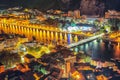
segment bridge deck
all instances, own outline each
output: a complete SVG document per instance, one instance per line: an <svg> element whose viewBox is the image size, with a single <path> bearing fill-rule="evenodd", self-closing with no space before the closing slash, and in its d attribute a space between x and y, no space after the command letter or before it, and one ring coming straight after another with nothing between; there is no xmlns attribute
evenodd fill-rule
<svg viewBox="0 0 120 80"><path fill-rule="evenodd" d="M96 39L104 35L103 33L92 37L90 37L86 39L84 39L75 43L70 43L72 44L67 45L68 48L75 47L75 46L83 44Z"/></svg>

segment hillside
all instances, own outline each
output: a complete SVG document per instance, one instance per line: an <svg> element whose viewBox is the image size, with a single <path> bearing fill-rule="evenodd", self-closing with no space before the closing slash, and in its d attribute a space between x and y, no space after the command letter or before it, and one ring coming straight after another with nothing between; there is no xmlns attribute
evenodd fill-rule
<svg viewBox="0 0 120 80"><path fill-rule="evenodd" d="M5 8L17 6L21 6L29 8L37 8L37 9L45 11L49 9L59 9L67 11L68 10L80 9L82 14L90 14L90 15L94 14L98 14L102 11L110 9L120 10L120 6L119 3L120 5L120 0L0 0L0 8Z"/></svg>

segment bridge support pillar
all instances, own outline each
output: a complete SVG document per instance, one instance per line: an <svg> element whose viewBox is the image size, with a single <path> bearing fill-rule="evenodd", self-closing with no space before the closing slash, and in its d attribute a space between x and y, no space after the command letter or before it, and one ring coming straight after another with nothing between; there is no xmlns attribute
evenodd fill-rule
<svg viewBox="0 0 120 80"><path fill-rule="evenodd" d="M65 33L64 36L64 43L67 44L67 33Z"/></svg>
<svg viewBox="0 0 120 80"><path fill-rule="evenodd" d="M74 38L75 42L78 42L78 36L76 34Z"/></svg>
<svg viewBox="0 0 120 80"><path fill-rule="evenodd" d="M72 43L72 34L68 34L68 44Z"/></svg>
<svg viewBox="0 0 120 80"><path fill-rule="evenodd" d="M59 38L60 42L59 40L60 44L63 44L63 36L61 32L60 34L60 40Z"/></svg>

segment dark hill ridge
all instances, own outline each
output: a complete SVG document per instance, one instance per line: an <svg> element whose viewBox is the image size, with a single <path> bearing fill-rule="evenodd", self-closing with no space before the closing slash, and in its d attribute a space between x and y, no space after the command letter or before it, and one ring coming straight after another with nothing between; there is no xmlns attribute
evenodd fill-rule
<svg viewBox="0 0 120 80"><path fill-rule="evenodd" d="M52 8L53 9L60 9L61 7L61 9L65 7L65 5L61 2L63 1L57 0L0 0L0 5L5 5L2 7L7 6L5 7L10 7L21 6L29 8L36 8L40 10L47 10Z"/></svg>
<svg viewBox="0 0 120 80"><path fill-rule="evenodd" d="M119 3L120 5L120 0L0 0L0 8L4 7L6 8L10 7L21 6L29 8L37 8L37 9L45 11L45 10L52 9L59 9L67 11L68 10L80 9L82 14L89 14L91 15L95 13L96 14L99 14L99 11L102 11L105 7L105 10L111 9L118 10L120 11L120 7ZM2 6L3 5L5 6ZM97 12L98 10L98 13Z"/></svg>

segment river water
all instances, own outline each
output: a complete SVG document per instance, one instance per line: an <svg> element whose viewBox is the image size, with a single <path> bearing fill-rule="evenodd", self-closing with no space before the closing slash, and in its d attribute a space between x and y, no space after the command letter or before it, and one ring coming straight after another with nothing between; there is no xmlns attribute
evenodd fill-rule
<svg viewBox="0 0 120 80"><path fill-rule="evenodd" d="M75 47L74 50L74 51L79 52L80 51L84 51L84 53L89 55L93 58L92 59L104 60L108 60L112 58L115 59L119 59L120 61L120 45L114 45L114 47L109 46L111 45L106 45L101 39L100 41L94 40L94 41L86 43L87 44L83 44Z"/></svg>

